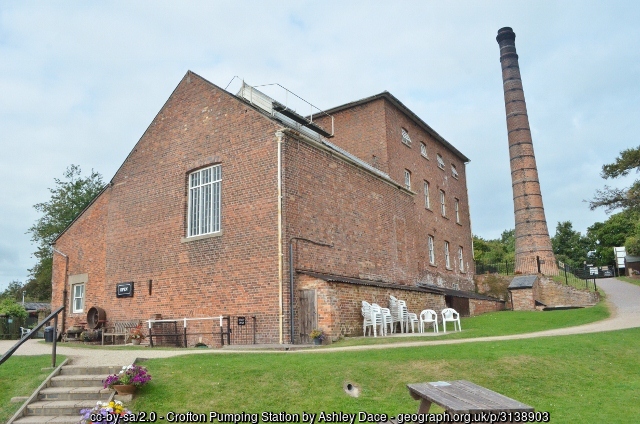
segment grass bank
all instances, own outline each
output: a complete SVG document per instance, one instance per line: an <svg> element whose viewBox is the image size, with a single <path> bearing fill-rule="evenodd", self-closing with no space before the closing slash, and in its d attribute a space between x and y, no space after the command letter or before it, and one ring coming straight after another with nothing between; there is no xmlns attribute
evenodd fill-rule
<svg viewBox="0 0 640 424"><path fill-rule="evenodd" d="M416 412L419 404L411 398L406 388L407 383L444 380L466 379L533 406L538 411L549 411L553 423L596 422L619 423L636 422L640 416L640 405L637 401L637 394L640 390L640 328L612 332L522 340L351 352L317 351L310 353L235 354L231 355L192 355L144 362L153 376L152 384L142 389L131 407L136 411L154 411L163 416L168 412L210 412L231 413L243 411L253 413L286 411L292 413L329 411L385 413L390 415ZM348 397L343 390L343 385L348 382L361 387L360 398Z"/></svg>
<svg viewBox="0 0 640 424"><path fill-rule="evenodd" d="M10 417L18 410L22 403L11 403L10 398L18 396L30 396L52 371L51 369L44 371L42 369L51 366L51 355L41 355L39 356L13 356L0 366L0 422L7 422ZM63 363L65 357L57 355L57 364Z"/></svg>
<svg viewBox="0 0 640 424"><path fill-rule="evenodd" d="M624 276L618 276L620 277L615 277L616 279L630 283L635 285L640 286L640 279Z"/></svg>
<svg viewBox="0 0 640 424"><path fill-rule="evenodd" d="M519 334L581 325L601 320L610 316L604 300L597 305L589 308L549 311L503 311L485 314L461 319L461 326L463 331L454 333L450 331L445 335L433 336L430 329L427 337L417 332L416 336L380 337L375 338L369 337L347 338L332 344L331 347L394 343L401 341L413 341L470 338ZM453 325L449 323L447 328L452 329Z"/></svg>

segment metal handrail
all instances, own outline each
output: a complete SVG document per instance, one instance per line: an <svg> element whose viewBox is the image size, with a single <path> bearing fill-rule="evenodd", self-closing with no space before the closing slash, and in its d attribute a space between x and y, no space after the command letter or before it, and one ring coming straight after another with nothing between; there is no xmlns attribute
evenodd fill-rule
<svg viewBox="0 0 640 424"><path fill-rule="evenodd" d="M23 337L12 347L8 351L4 353L0 359L0 365L2 364L13 355L21 345L33 336L52 319L54 320L53 333L52 358L52 367L55 368L56 364L57 335L58 315L66 308L62 306L53 312L39 324L31 330L28 334Z"/></svg>

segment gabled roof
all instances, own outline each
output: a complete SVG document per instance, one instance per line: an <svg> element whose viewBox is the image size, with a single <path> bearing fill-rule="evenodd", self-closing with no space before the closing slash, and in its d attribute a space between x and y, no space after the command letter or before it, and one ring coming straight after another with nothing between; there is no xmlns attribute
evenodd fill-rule
<svg viewBox="0 0 640 424"><path fill-rule="evenodd" d="M383 99L387 100L411 119L420 127L450 150L465 163L471 162L469 158L468 158L456 148L447 141L417 115L407 107L398 99L389 92L385 90L384 92L368 97L332 108L324 111L326 114L334 114L338 112L368 103L376 100Z"/></svg>

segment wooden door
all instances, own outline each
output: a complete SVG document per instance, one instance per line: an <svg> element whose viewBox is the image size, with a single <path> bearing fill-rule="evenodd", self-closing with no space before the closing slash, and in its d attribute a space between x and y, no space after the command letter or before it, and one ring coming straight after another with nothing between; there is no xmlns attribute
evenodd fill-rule
<svg viewBox="0 0 640 424"><path fill-rule="evenodd" d="M299 298L300 302L299 325L299 340L301 344L310 343L309 333L313 330L317 328L317 313L316 290L300 290L300 296Z"/></svg>

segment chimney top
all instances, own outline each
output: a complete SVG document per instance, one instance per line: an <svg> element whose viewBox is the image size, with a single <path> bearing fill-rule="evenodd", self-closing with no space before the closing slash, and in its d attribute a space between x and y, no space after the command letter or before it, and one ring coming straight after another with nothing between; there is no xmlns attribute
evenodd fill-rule
<svg viewBox="0 0 640 424"><path fill-rule="evenodd" d="M499 43L504 40L508 39L515 40L516 36L511 27L504 27L498 30L498 34L496 38L497 42Z"/></svg>

